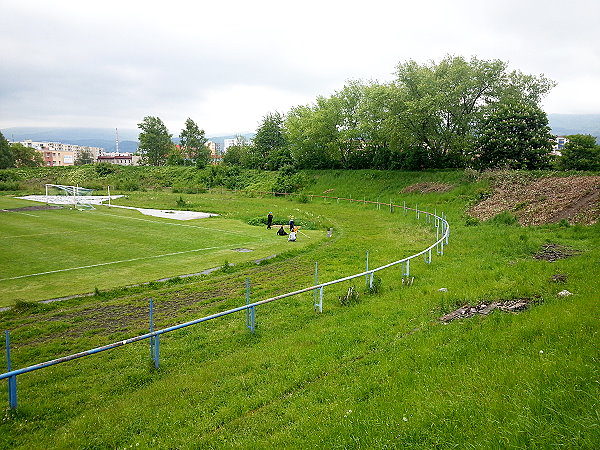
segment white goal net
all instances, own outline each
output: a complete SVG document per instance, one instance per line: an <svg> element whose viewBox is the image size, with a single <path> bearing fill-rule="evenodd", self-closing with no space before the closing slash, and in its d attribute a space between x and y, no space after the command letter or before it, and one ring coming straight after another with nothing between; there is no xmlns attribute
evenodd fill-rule
<svg viewBox="0 0 600 450"><path fill-rule="evenodd" d="M94 190L77 186L46 184L46 191L45 200L48 204L71 205L73 208L85 210L95 209L92 204L94 200L93 194Z"/></svg>

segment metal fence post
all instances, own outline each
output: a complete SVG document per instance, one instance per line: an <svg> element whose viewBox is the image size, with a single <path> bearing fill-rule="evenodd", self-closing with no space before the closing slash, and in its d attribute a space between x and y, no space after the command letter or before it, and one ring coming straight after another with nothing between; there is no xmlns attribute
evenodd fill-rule
<svg viewBox="0 0 600 450"><path fill-rule="evenodd" d="M319 298L320 296L319 302L319 306L318 304L319 309L319 313L320 311L322 314L323 298L323 293L324 287L321 286L319 290L320 291Z"/></svg>
<svg viewBox="0 0 600 450"><path fill-rule="evenodd" d="M390 199L390 213L393 213L393 206L392 199Z"/></svg>
<svg viewBox="0 0 600 450"><path fill-rule="evenodd" d="M8 377L8 385L9 405L11 409L17 409L17 390L16 375L12 376ZM10 372L12 369L11 363L10 344L10 339L9 332L7 329L5 332L6 349L7 361L7 372Z"/></svg>
<svg viewBox="0 0 600 450"><path fill-rule="evenodd" d="M404 215L407 215L406 201L404 201L403 204L404 211Z"/></svg>
<svg viewBox="0 0 600 450"><path fill-rule="evenodd" d="M369 271L369 252L367 249L366 254L366 270L364 271L368 272ZM369 274L367 273L365 276L365 281L368 287L369 281Z"/></svg>
<svg viewBox="0 0 600 450"><path fill-rule="evenodd" d="M315 286L319 284L318 271L318 262L315 262L315 267L314 284ZM318 306L317 297L317 289L313 290L313 306L315 310L316 310Z"/></svg>
<svg viewBox="0 0 600 450"><path fill-rule="evenodd" d="M255 331L255 311L254 307L246 308L246 325L250 330L253 334ZM247 276L246 281L246 305L250 305L250 280Z"/></svg>
<svg viewBox="0 0 600 450"><path fill-rule="evenodd" d="M154 363L154 366L157 370L159 367L159 335L155 335L150 337L150 356ZM154 299L150 298L150 333L154 332L154 309L153 300Z"/></svg>
<svg viewBox="0 0 600 450"><path fill-rule="evenodd" d="M408 259L402 263L402 271L403 271L402 275L408 277L410 274L410 266L409 268L410 260Z"/></svg>
<svg viewBox="0 0 600 450"><path fill-rule="evenodd" d="M418 204L415 204L415 206L416 218L419 219L420 217L419 213Z"/></svg>
<svg viewBox="0 0 600 450"><path fill-rule="evenodd" d="M153 300L154 299L150 298L149 309L149 329L150 333L154 332L153 310ZM149 340L150 344L150 356L153 360L154 358L154 353L155 337L151 336Z"/></svg>

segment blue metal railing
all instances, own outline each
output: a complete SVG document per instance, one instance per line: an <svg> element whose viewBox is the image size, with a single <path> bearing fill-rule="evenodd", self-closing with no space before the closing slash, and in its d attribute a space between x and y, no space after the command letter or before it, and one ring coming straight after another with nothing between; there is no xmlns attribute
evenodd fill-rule
<svg viewBox="0 0 600 450"><path fill-rule="evenodd" d="M368 268L368 251L366 271L323 283L318 283L318 264L315 265L315 285L255 302L250 303L250 287L248 278L246 282L246 304L238 307L159 330L154 330L153 317L153 302L150 298L150 332L106 345L26 367L19 369L11 370L10 341L9 331L5 332L7 363L7 372L0 374L0 379L8 379L9 406L14 410L17 406L17 388L16 377L22 374L116 348L146 339L150 339L150 352L155 367L159 368L159 339L160 335L241 311L246 311L246 325L253 333L255 325L255 307L285 298L308 292L314 292L314 307L322 313L323 295L325 287L344 282L364 276L372 289L374 273L400 264L402 265L402 277L410 277L410 261L423 255L426 263L431 263L433 248L438 255L443 255L444 246L448 244L450 228L444 214L437 216L437 209L432 212L419 210L417 205L413 208L407 207L405 201L402 206L395 205L390 201L389 206L392 213L395 208L401 208L405 215L410 211L414 211L418 220L422 213L429 224L433 220L436 231L436 242L420 252L399 260L372 269ZM325 198L377 205L378 210L383 205L389 205L384 203L346 198L312 195L311 197Z"/></svg>

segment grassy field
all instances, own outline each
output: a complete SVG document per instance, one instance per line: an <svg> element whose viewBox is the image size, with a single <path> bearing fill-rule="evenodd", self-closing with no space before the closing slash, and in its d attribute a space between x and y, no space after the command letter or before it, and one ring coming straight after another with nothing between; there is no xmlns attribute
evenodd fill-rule
<svg viewBox="0 0 600 450"><path fill-rule="evenodd" d="M94 211L81 211L69 209L3 212L0 219L0 306L6 306L19 301L34 301L115 288L121 286L157 280L163 278L195 273L223 265L226 260L231 264L259 259L283 252L291 247L287 241L262 227L251 226L236 220L215 217L185 221L144 216L137 211L98 206ZM17 208L25 204L22 200L5 198L0 205L2 209ZM323 238L324 232L304 230L314 240ZM302 239L293 245L301 248L311 241ZM28 206L40 204L27 202ZM243 253L239 249L250 250Z"/></svg>
<svg viewBox="0 0 600 450"><path fill-rule="evenodd" d="M412 264L413 286L402 285L399 268L378 273L378 292L367 292L363 280L325 289L324 313L315 313L309 293L257 308L257 333L249 334L242 312L161 337L161 368L151 369L147 341L18 377L20 407L15 413L6 409L0 424L1 448L554 448L597 448L600 439L599 400L600 226L550 225L526 228L497 221L471 226L463 211L487 186L468 182L459 172L406 174L372 172L366 183L364 173L316 172L309 193L403 202L445 212L451 225L450 245L428 265L421 260ZM250 277L254 301L312 284L315 260L319 262L319 278L324 281L364 270L367 249L371 268L418 251L432 243L436 235L430 225L395 210L315 198L309 202L214 192L184 196L191 209L213 211L241 224L271 209L280 217L294 216L315 224L316 231L334 227L333 239L305 239L306 247L285 252L262 264L240 264L231 270L177 283L158 283L142 288L107 291L104 295L45 305L23 304L0 314L0 327L11 330L14 367L21 367L145 332L148 327L148 297L156 303L156 326L161 328L243 304L245 277ZM535 299L537 304L518 314L501 311L443 324L437 318L459 306L519 298ZM123 203L137 206L171 208L178 194L150 192L131 194ZM548 242L576 249L571 257L551 262L532 258ZM454 187L448 193L404 194L400 192L411 183L441 181ZM338 299L352 284L360 294L356 303L344 307ZM6 389L0 390L0 404L7 405ZM574 295L559 298L557 292L567 289Z"/></svg>

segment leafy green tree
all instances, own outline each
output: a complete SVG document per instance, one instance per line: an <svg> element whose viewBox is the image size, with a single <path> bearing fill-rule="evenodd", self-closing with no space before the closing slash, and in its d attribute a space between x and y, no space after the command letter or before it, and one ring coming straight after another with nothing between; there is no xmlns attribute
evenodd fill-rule
<svg viewBox="0 0 600 450"><path fill-rule="evenodd" d="M524 75L519 72L507 72L507 64L498 60L485 61L474 58L468 61L461 57L448 56L439 63L420 65L412 60L397 67L397 77L396 84L398 91L391 106L391 112L394 116L396 132L395 139L402 141L402 146L418 152L425 152L429 167L453 167L465 165L465 156L475 146L476 127L488 105L512 99L523 104L536 105L545 94L554 86L553 82L542 76L538 77Z"/></svg>
<svg viewBox="0 0 600 450"><path fill-rule="evenodd" d="M477 148L474 162L479 169L503 167L515 169L542 169L548 167L552 145L552 139L546 113L539 106L512 99L491 106L484 111L477 141Z"/></svg>
<svg viewBox="0 0 600 450"><path fill-rule="evenodd" d="M5 138L1 132L0 135L0 169L9 168L14 166L14 156L13 151L7 140Z"/></svg>
<svg viewBox="0 0 600 450"><path fill-rule="evenodd" d="M172 136L168 131L161 119L157 117L147 116L138 126L141 131L139 135L139 150L142 155L140 163L155 166L160 166L165 164L168 156L172 149L173 145L171 140Z"/></svg>
<svg viewBox="0 0 600 450"><path fill-rule="evenodd" d="M83 149L85 150L80 151L77 156L75 160L74 165L78 166L81 165L90 164L94 162L93 156L91 151L89 150Z"/></svg>
<svg viewBox="0 0 600 450"><path fill-rule="evenodd" d="M559 158L559 165L562 169L569 170L600 170L600 146L596 144L596 138L591 135L576 134L565 136L568 140Z"/></svg>
<svg viewBox="0 0 600 450"><path fill-rule="evenodd" d="M315 105L310 106L299 106L294 108L288 113L285 124L290 151L294 165L299 168L314 169L338 168L340 165L337 159L337 119L333 100L322 97L318 97Z"/></svg>
<svg viewBox="0 0 600 450"><path fill-rule="evenodd" d="M244 163L248 158L247 154L248 150L248 146L242 145L232 145L234 146L229 146L223 156L223 164L230 166L243 166Z"/></svg>
<svg viewBox="0 0 600 450"><path fill-rule="evenodd" d="M190 118L188 118L185 123L185 127L181 132L179 137L181 146L183 151L182 154L184 158L190 159L200 168L206 167L210 161L210 151L206 146L207 141L204 130L199 128L197 124Z"/></svg>
<svg viewBox="0 0 600 450"><path fill-rule="evenodd" d="M249 150L250 155L254 161L256 167L268 170L277 170L281 167L291 162L291 159L283 126L283 115L277 113L270 113L263 117L261 124L258 127L253 140L253 144Z"/></svg>
<svg viewBox="0 0 600 450"><path fill-rule="evenodd" d="M186 161L183 150L180 146L172 145L166 160L166 165L172 166L181 165L185 165Z"/></svg>

